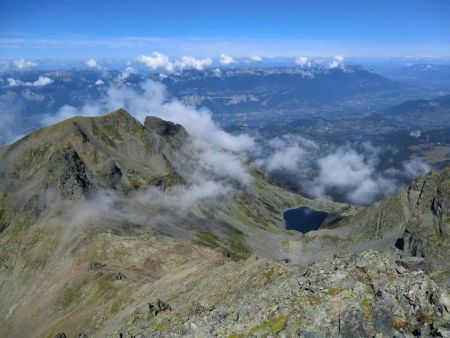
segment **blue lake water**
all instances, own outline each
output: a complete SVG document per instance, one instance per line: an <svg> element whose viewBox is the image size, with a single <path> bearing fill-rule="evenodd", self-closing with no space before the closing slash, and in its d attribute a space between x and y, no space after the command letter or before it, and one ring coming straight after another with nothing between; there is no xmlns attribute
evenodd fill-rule
<svg viewBox="0 0 450 338"><path fill-rule="evenodd" d="M288 230L295 230L304 233L314 230L318 230L329 213L322 211L318 211L314 209L307 207L303 206L298 208L288 210L283 213L283 217Z"/></svg>

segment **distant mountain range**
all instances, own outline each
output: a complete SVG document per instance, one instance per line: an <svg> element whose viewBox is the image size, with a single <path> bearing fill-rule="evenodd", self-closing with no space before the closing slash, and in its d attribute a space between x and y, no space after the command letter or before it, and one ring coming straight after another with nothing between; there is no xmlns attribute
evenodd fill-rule
<svg viewBox="0 0 450 338"><path fill-rule="evenodd" d="M361 66L347 66L343 68L330 69L322 67L303 68L297 67L214 69L203 71L185 71L179 74L128 74L124 76L121 72L101 69L93 70L83 70L73 69L45 72L35 69L28 71L3 73L0 82L0 107L14 106L18 112L15 116L27 121L27 125L32 125L41 115L54 113L65 104L76 107L100 99L110 84L134 86L148 78L161 82L166 85L169 96L177 98L190 105L209 108L213 113L215 119L226 125L239 123L244 124L262 125L275 121L279 122L314 116L335 117L355 114L376 112L406 100L424 96L424 91L408 84L389 79ZM41 75L50 78L52 82L44 86L32 85Z"/></svg>
<svg viewBox="0 0 450 338"><path fill-rule="evenodd" d="M430 89L448 91L450 90L450 65L428 64L414 64L416 65L411 65L383 74L388 78L410 84L420 87Z"/></svg>
<svg viewBox="0 0 450 338"><path fill-rule="evenodd" d="M0 81L0 109L15 116L8 128L18 135L27 133L40 126L44 116L53 114L65 105L79 107L102 99L111 85L126 88L138 88L138 84L149 78L163 83L167 87L169 98L176 98L189 105L209 108L214 119L224 126L279 126L299 120L290 127L313 133L322 131L326 133L325 126L335 127L334 138L341 129L343 139L347 137L345 128L361 131L366 130L371 134L407 128L440 128L449 124L448 96L417 100L417 98L434 96L441 92L422 88L413 80L413 76L395 79L382 76L362 66L346 66L342 68L329 69L325 67L291 67L216 69L201 71L188 70L178 74L151 74L128 73L103 69L89 70L72 69L42 72L37 69L4 73ZM402 72L418 74L444 71L446 66L419 65L404 68ZM45 85L34 84L39 77L47 77L51 82ZM5 134L0 136L0 142L6 142ZM314 128L311 124L321 124Z"/></svg>
<svg viewBox="0 0 450 338"><path fill-rule="evenodd" d="M386 118L409 125L415 126L422 129L428 129L439 128L450 125L450 94L432 99L420 100L410 100L385 110L383 116Z"/></svg>
<svg viewBox="0 0 450 338"><path fill-rule="evenodd" d="M414 98L421 95L421 91L412 86L388 79L366 68L359 66L348 66L344 68L329 69L325 68L288 68L238 69L215 72L211 70L203 72L185 72L181 75L170 75L161 80L167 87L170 94L189 104L206 107L213 111L215 118L224 123L236 123L263 124L272 120L280 122L310 116L337 117L361 112L368 113L378 111L409 98Z"/></svg>

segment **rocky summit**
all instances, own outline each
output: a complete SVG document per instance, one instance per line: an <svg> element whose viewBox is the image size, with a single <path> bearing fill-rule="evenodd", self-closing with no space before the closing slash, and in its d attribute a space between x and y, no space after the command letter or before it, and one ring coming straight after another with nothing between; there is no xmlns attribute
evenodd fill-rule
<svg viewBox="0 0 450 338"><path fill-rule="evenodd" d="M450 235L450 167L428 173L375 204L365 207L309 199L289 191L261 173L256 166L233 153L196 142L182 125L147 116L143 124L122 109L98 117L75 117L35 132L0 150L0 337L7 337L332 337L450 337ZM283 211L297 206L306 206L329 213L319 230L305 233L285 229Z"/></svg>

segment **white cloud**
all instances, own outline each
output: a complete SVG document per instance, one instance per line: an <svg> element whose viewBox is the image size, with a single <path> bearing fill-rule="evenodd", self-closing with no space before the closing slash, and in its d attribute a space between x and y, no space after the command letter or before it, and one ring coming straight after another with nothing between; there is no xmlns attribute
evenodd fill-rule
<svg viewBox="0 0 450 338"><path fill-rule="evenodd" d="M129 66L128 66L118 75L116 80L120 82L122 82L126 81L129 77L130 75L138 73L137 72L137 70Z"/></svg>
<svg viewBox="0 0 450 338"><path fill-rule="evenodd" d="M228 55L222 53L221 55L220 53L219 60L220 64L225 65L229 65L235 63L235 62L234 58Z"/></svg>
<svg viewBox="0 0 450 338"><path fill-rule="evenodd" d="M227 194L232 192L232 187L223 184L219 181L209 180L202 180L202 181L189 184L188 187L177 186L166 192L163 192L159 189L153 187L148 189L143 193L138 194L135 198L136 202L152 206L163 206L167 208L174 207L185 210L191 207L200 201L213 199Z"/></svg>
<svg viewBox="0 0 450 338"><path fill-rule="evenodd" d="M192 143L187 143L185 147L181 149L181 153L172 163L177 170L183 177L187 184L184 186L177 186L168 191L163 192L159 189L153 187L136 196L136 200L147 205L151 205L171 207L176 207L182 209L190 208L195 204L200 201L206 200L210 201L218 197L227 195L233 192L237 187L245 187L252 183L252 178L248 173L243 163L235 154L228 152L209 143L203 142L193 138Z"/></svg>
<svg viewBox="0 0 450 338"><path fill-rule="evenodd" d="M188 185L175 187L169 191L163 192L159 189L151 188L136 197L138 202L153 205L162 205L168 207L175 207L183 209L189 208L200 201L206 200L210 201L218 197L227 195L233 192L238 187L245 187L252 183L252 179L242 161L236 155L210 143L201 141L194 137L193 142L186 144L178 158L172 163L180 174L181 174Z"/></svg>
<svg viewBox="0 0 450 338"><path fill-rule="evenodd" d="M140 56L135 60L142 63L153 70L160 69L170 73L178 70L182 71L186 69L194 69L200 71L211 66L213 62L211 58L195 58L191 56L184 56L178 60L172 60L167 56L159 52L153 52L151 56L143 55Z"/></svg>
<svg viewBox="0 0 450 338"><path fill-rule="evenodd" d="M260 169L278 179L293 186L297 186L303 193L318 198L336 199L340 201L346 201L357 204L367 204L395 191L399 185L404 184L418 176L424 174L430 170L430 166L422 161L416 160L403 162L397 170L392 167L382 170L383 159L396 149L378 147L368 142L353 147L349 146L330 150L323 156L324 149L314 142L297 135L286 134L266 141L261 139L258 143L260 147L252 158Z"/></svg>
<svg viewBox="0 0 450 338"><path fill-rule="evenodd" d="M253 62L262 62L263 60L263 58L261 56L253 55L251 57L250 55L250 60Z"/></svg>
<svg viewBox="0 0 450 338"><path fill-rule="evenodd" d="M170 61L169 57L159 52L156 51L151 54L151 56L146 55L142 55L136 58L136 61L140 62L144 64L148 67L154 70L158 69L162 69L168 72L173 72L174 70L174 64Z"/></svg>
<svg viewBox="0 0 450 338"><path fill-rule="evenodd" d="M39 76L38 80L32 83L32 87L33 86L39 87L48 85L53 83L54 81L54 80L46 76Z"/></svg>
<svg viewBox="0 0 450 338"><path fill-rule="evenodd" d="M418 176L423 175L432 169L431 168L427 163L426 163L420 160L412 160L403 164L403 173L406 174L407 178L409 179L413 179Z"/></svg>
<svg viewBox="0 0 450 338"><path fill-rule="evenodd" d="M272 139L263 145L266 152L263 157L256 160L256 164L265 171L269 173L279 172L282 171L292 173L297 173L304 164L309 162L308 156L313 151L319 148L317 144L300 136L296 135L287 134Z"/></svg>
<svg viewBox="0 0 450 338"><path fill-rule="evenodd" d="M79 113L79 110L72 106L68 105L65 105L60 108L56 114L46 114L41 121L42 124L47 126L75 116L80 115L84 115L86 114Z"/></svg>
<svg viewBox="0 0 450 338"><path fill-rule="evenodd" d="M336 189L342 190L352 202L367 203L373 200L382 189L388 193L395 189L394 185L382 178L375 176L375 169L365 160L364 156L351 149L339 149L338 151L323 158L318 161L319 170L319 174L314 181L313 189L313 193L318 196L322 196L327 194L329 190Z"/></svg>
<svg viewBox="0 0 450 338"><path fill-rule="evenodd" d="M8 84L8 85L12 87L16 86L20 86L24 84L23 82L17 79L11 78L7 78Z"/></svg>
<svg viewBox="0 0 450 338"><path fill-rule="evenodd" d="M354 149L346 147L340 148L336 151L318 160L317 164L319 171L318 175L309 184L309 188L313 195L317 197L325 197L338 194L344 197L350 202L358 204L368 204L387 194L394 192L399 185L401 181L410 180L429 171L430 167L422 161L407 161L402 164L402 170L391 168L383 171L377 170L377 165L381 160L381 155L384 150L367 143L362 146L363 152L358 152Z"/></svg>
<svg viewBox="0 0 450 338"><path fill-rule="evenodd" d="M137 70L129 66L128 65L122 73L122 75L126 78L128 78L130 75L138 73L137 72Z"/></svg>
<svg viewBox="0 0 450 338"><path fill-rule="evenodd" d="M14 63L17 68L21 70L24 69L31 68L37 66L37 63L35 62L29 61L22 59L18 59L20 60L15 60Z"/></svg>
<svg viewBox="0 0 450 338"><path fill-rule="evenodd" d="M104 85L104 81L100 79L98 79L95 83L95 85L100 86L100 85Z"/></svg>
<svg viewBox="0 0 450 338"><path fill-rule="evenodd" d="M307 57L301 56L298 57L294 60L296 64L303 67L311 65L310 64L310 62Z"/></svg>
<svg viewBox="0 0 450 338"><path fill-rule="evenodd" d="M8 81L8 85L12 87L17 86L28 86L39 87L46 86L53 83L55 81L54 80L46 76L39 76L39 77L36 81L32 82L24 82L20 80L12 78L8 78L7 81Z"/></svg>
<svg viewBox="0 0 450 338"><path fill-rule="evenodd" d="M87 60L85 63L85 65L91 68L95 68L99 69L101 68L97 62L96 60L91 58L92 59Z"/></svg>
<svg viewBox="0 0 450 338"><path fill-rule="evenodd" d="M20 127L20 123L17 122L19 116L22 114L23 108L20 102L16 102L13 98L3 95L0 98L0 145L6 144L14 141L23 136L24 131Z"/></svg>
<svg viewBox="0 0 450 338"><path fill-rule="evenodd" d="M343 65L344 61L345 60L343 56L338 56L340 55L336 56L335 56L331 62L329 64L329 68L332 69L340 67Z"/></svg>
<svg viewBox="0 0 450 338"><path fill-rule="evenodd" d="M194 69L199 71L203 71L206 68L211 66L213 62L211 58L205 58L201 59L195 58L191 56L183 56L180 61L176 62L176 67L182 69L180 70L187 69Z"/></svg>

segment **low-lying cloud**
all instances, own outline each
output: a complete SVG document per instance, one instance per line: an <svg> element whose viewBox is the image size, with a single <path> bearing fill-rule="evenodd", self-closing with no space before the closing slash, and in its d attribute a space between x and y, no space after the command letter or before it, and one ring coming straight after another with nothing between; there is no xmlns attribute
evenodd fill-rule
<svg viewBox="0 0 450 338"><path fill-rule="evenodd" d="M306 57L302 56L298 56L300 57L295 58L294 62L298 65L302 67L307 67L311 65L311 64L310 60Z"/></svg>
<svg viewBox="0 0 450 338"><path fill-rule="evenodd" d="M235 61L233 57L222 53L219 57L219 61L221 65L229 65L235 63Z"/></svg>
<svg viewBox="0 0 450 338"><path fill-rule="evenodd" d="M32 82L24 82L20 80L12 78L8 78L7 80L9 87L24 86L41 87L46 86L51 84L55 81L54 80L46 76L39 76L39 77L36 81Z"/></svg>
<svg viewBox="0 0 450 338"><path fill-rule="evenodd" d="M145 64L145 65L153 70L160 69L162 69L168 72L173 72L174 70L174 66L173 62L170 61L169 57L159 52L154 52L150 55L142 55L136 58L136 61Z"/></svg>
<svg viewBox="0 0 450 338"><path fill-rule="evenodd" d="M20 70L22 70L35 67L37 66L37 63L35 62L22 59L20 59L14 61L14 65Z"/></svg>
<svg viewBox="0 0 450 338"><path fill-rule="evenodd" d="M335 56L332 61L328 65L330 69L338 68L342 66L344 62L345 58L343 56L337 55L339 56Z"/></svg>
<svg viewBox="0 0 450 338"><path fill-rule="evenodd" d="M357 150L349 146L339 148L325 156L320 158L313 164L317 169L317 175L305 185L311 195L320 198L338 199L357 204L367 205L384 196L392 193L403 183L407 182L420 175L423 175L430 170L430 166L423 161L415 160L409 160L402 163L400 169L390 168L386 169L382 169L380 165L383 157L386 153L386 149L376 147L369 143L365 143Z"/></svg>
<svg viewBox="0 0 450 338"><path fill-rule="evenodd" d="M304 164L309 162L309 155L314 151L318 150L319 146L315 143L298 135L287 134L269 140L264 146L265 152L263 156L255 160L256 164L265 171L269 173L283 172L284 171L288 172L289 174L299 172Z"/></svg>
<svg viewBox="0 0 450 338"><path fill-rule="evenodd" d="M384 160L389 157L394 149L378 147L368 142L351 146L343 146L325 151L323 147L312 141L297 135L288 134L268 140L259 140L262 152L253 158L257 166L266 173L311 197L335 200L362 205L369 204L388 194L393 193L399 185L407 183L419 175L423 175L430 170L430 166L421 160L409 160L402 162L397 168L391 167L386 168L382 165Z"/></svg>
<svg viewBox="0 0 450 338"><path fill-rule="evenodd" d="M201 200L228 194L237 187L245 188L251 183L252 178L242 160L248 153L257 148L255 141L247 135L234 136L220 129L213 121L209 110L187 106L176 100L168 100L164 85L155 81L148 80L141 83L138 88L131 87L124 85L112 85L108 88L104 97L98 101L90 102L79 108L67 105L60 108L57 113L44 116L41 122L45 126L77 115L88 116L97 116L121 107L125 108L143 123L146 116L155 116L183 125L192 137L192 142L183 149L177 162L182 164L178 171L187 182L187 186L179 187L170 192L163 192L152 189L142 195L140 201L146 200L150 203L171 202L177 201L180 206L187 207ZM157 193L160 198L153 201Z"/></svg>
<svg viewBox="0 0 450 338"><path fill-rule="evenodd" d="M256 55L252 55L251 57L250 55L250 61L258 63L263 61L263 58L260 56Z"/></svg>
<svg viewBox="0 0 450 338"><path fill-rule="evenodd" d="M101 69L101 68L97 61L96 60L91 58L92 59L87 60L84 64L88 67L90 68Z"/></svg>
<svg viewBox="0 0 450 338"><path fill-rule="evenodd" d="M191 56L184 56L177 62L176 63L176 67L182 69L180 70L189 69L194 69L200 71L202 71L207 68L211 66L213 62L211 58L202 58L204 59L195 58Z"/></svg>
<svg viewBox="0 0 450 338"><path fill-rule="evenodd" d="M125 82L131 75L136 74L137 74L137 70L132 67L128 66L118 75L116 80L120 82Z"/></svg>

